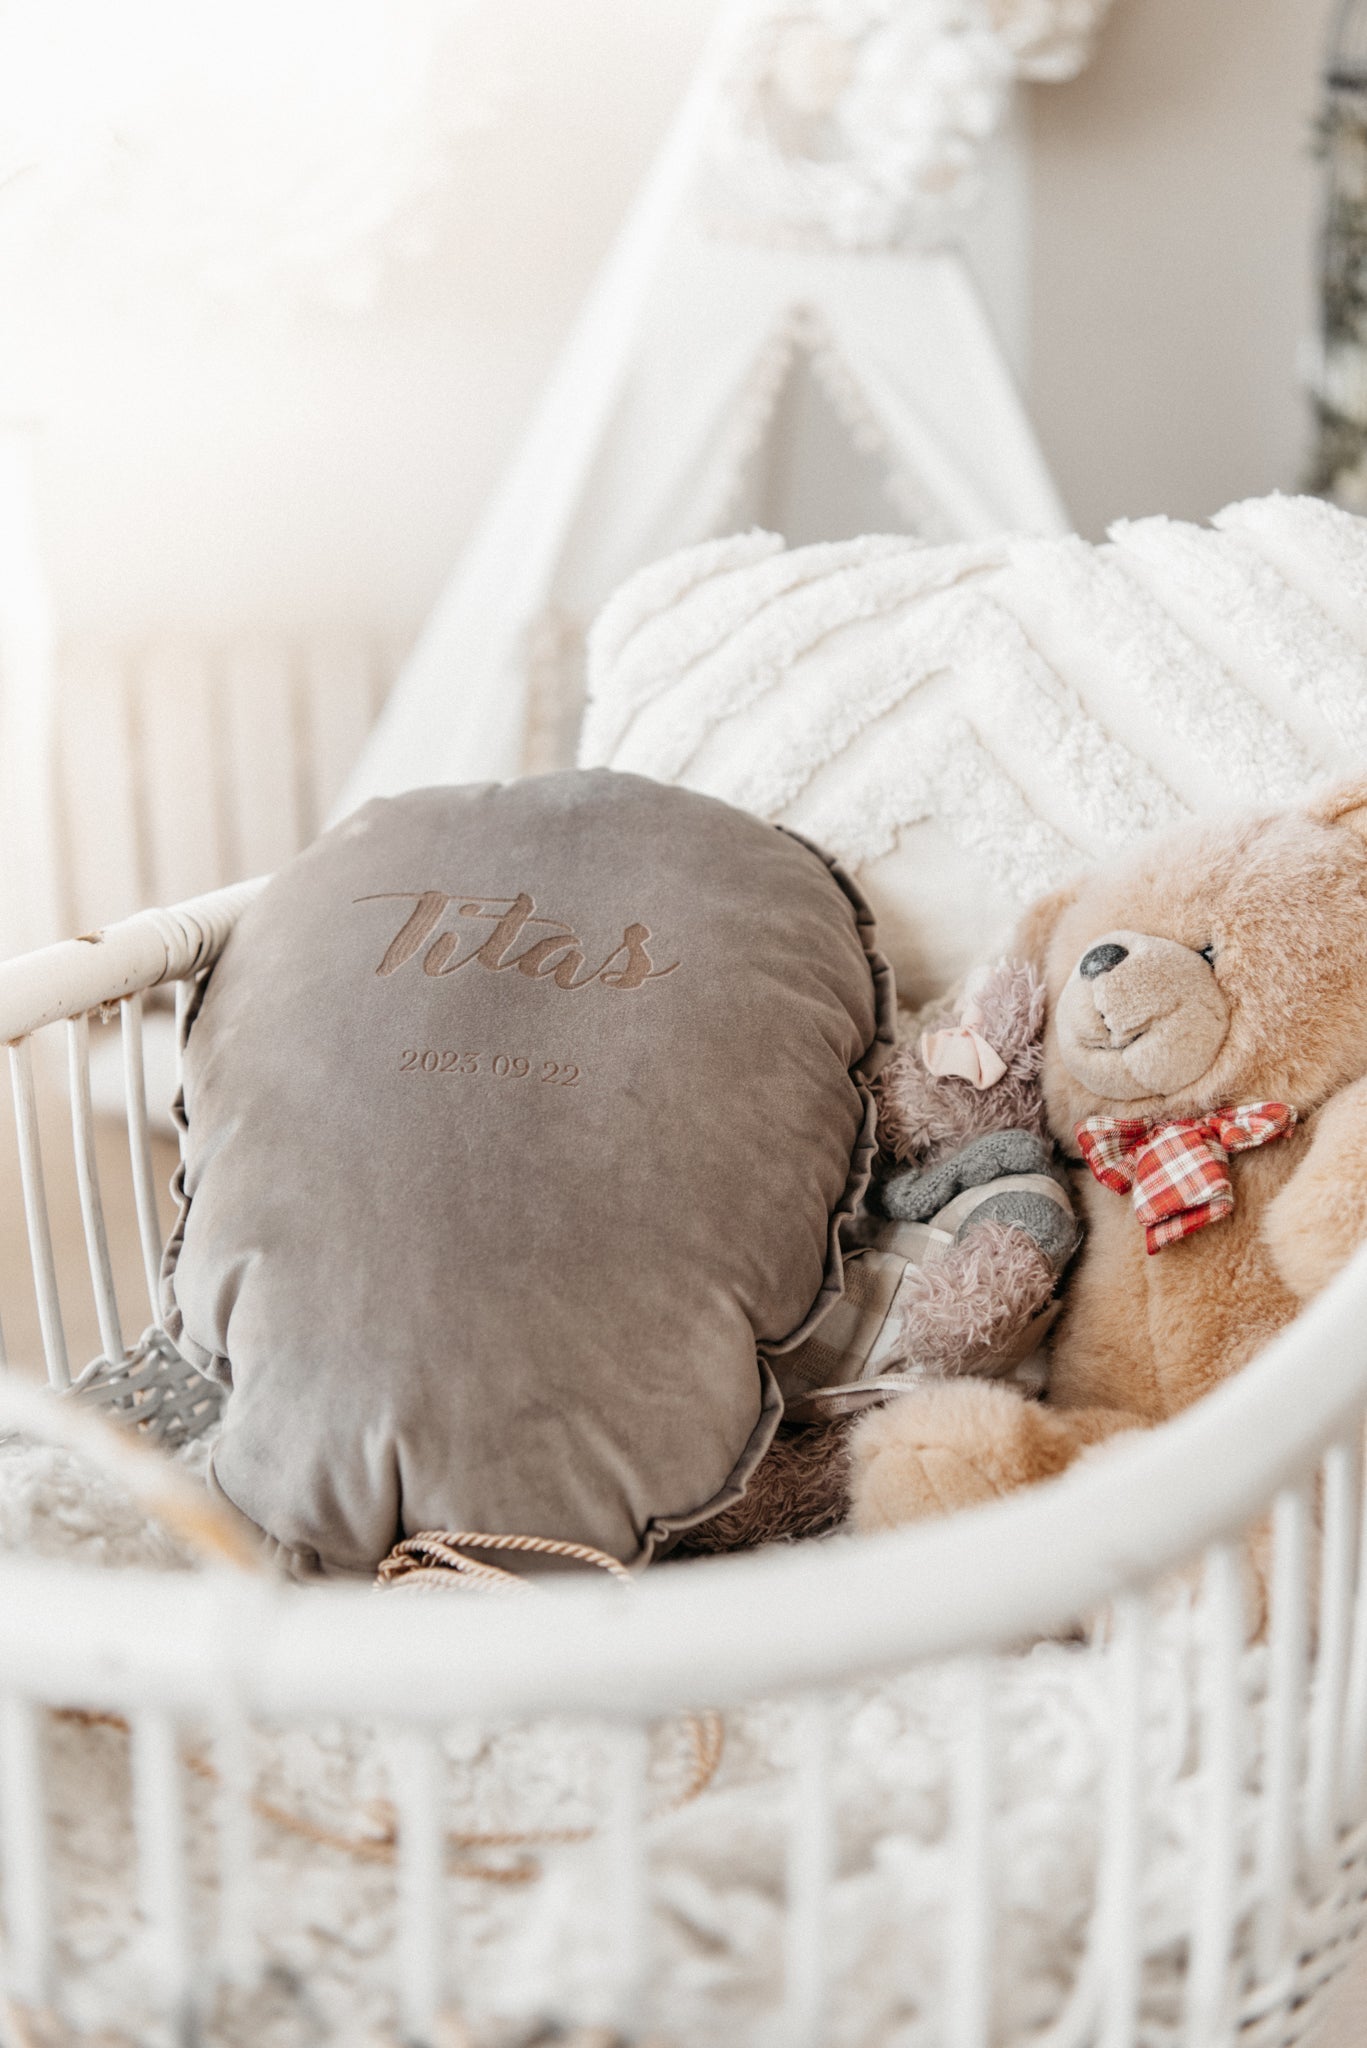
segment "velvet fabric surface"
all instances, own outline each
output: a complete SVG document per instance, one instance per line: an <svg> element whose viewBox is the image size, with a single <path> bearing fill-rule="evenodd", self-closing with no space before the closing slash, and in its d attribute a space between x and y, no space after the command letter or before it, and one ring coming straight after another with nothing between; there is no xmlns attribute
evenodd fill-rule
<svg viewBox="0 0 1367 2048"><path fill-rule="evenodd" d="M838 869L798 838L713 799L634 776L596 769L485 787L428 789L368 804L284 870L240 920L187 1023L181 1211L162 1274L168 1327L188 1358L232 1389L212 1469L217 1487L298 1570L370 1571L400 1537L433 1528L527 1534L586 1543L634 1563L739 1496L779 1423L783 1347L802 1341L841 1290L841 1237L873 1162L872 1079L893 1040L894 994L862 899Z"/></svg>

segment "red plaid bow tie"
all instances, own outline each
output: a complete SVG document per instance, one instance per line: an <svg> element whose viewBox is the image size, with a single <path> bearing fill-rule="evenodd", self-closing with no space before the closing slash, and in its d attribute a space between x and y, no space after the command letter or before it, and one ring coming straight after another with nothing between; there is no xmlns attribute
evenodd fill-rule
<svg viewBox="0 0 1367 2048"><path fill-rule="evenodd" d="M1164 1121L1152 1125L1138 1119L1088 1118L1075 1131L1086 1163L1100 1184L1121 1194L1132 1192L1135 1212L1146 1228L1147 1249L1150 1254L1228 1216L1234 1209L1234 1196L1227 1168L1230 1153L1258 1147L1288 1134L1297 1119L1296 1110L1281 1102L1263 1102L1215 1110L1204 1118Z"/></svg>

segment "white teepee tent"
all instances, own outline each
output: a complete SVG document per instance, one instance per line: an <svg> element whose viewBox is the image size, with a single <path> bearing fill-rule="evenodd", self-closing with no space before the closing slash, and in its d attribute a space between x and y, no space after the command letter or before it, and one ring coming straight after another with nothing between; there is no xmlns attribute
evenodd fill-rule
<svg viewBox="0 0 1367 2048"><path fill-rule="evenodd" d="M1066 518L963 254L951 239L908 235L918 170L931 188L953 179L1002 115L1014 68L1031 71L1030 50L1007 59L957 0L744 0L727 10L689 96L579 320L512 463L445 590L338 805L338 815L369 797L432 781L498 778L572 759L586 628L612 588L646 561L699 540L759 522L797 540L840 537L870 527L943 538L1066 530ZM1036 76L1063 76L1076 67L1106 0L1030 0ZM905 98L885 91L897 62L933 83L910 149ZM946 91L944 49L986 71ZM829 145L847 101L846 157ZM1050 7L1068 18L1038 43ZM862 63L884 95L871 103Z"/></svg>

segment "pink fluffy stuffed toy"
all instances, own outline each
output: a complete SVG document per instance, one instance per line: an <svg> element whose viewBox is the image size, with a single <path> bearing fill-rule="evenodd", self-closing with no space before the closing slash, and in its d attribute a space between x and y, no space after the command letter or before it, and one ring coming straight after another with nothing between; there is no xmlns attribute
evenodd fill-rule
<svg viewBox="0 0 1367 2048"><path fill-rule="evenodd" d="M923 1018L919 1038L902 1042L878 1081L880 1144L895 1164L874 1195L889 1218L927 1223L948 1210L957 1223L953 1245L914 1276L918 1295L903 1321L907 1355L928 1377L1008 1372L1020 1361L1022 1342L1049 1310L1061 1272L1080 1241L1065 1175L1046 1130L1040 1078L1045 991L1032 967L1004 961L972 983L956 1027L941 1010Z"/></svg>
<svg viewBox="0 0 1367 2048"><path fill-rule="evenodd" d="M1046 992L1031 967L1004 961L973 979L963 1000L932 1005L898 1047L877 1083L881 1157L862 1230L863 1243L912 1252L897 1297L897 1324L884 1338L873 1398L896 1398L897 1383L967 1375L1016 1380L1024 1398L1040 1391L1043 1377L1035 1353L1053 1315L1060 1276L1080 1240L1066 1181L1047 1134L1040 1078ZM827 1532L843 1521L847 1506L846 1436L852 1415L822 1415L819 1402L815 1416L783 1426L741 1501L688 1534L682 1547L691 1552L713 1552Z"/></svg>

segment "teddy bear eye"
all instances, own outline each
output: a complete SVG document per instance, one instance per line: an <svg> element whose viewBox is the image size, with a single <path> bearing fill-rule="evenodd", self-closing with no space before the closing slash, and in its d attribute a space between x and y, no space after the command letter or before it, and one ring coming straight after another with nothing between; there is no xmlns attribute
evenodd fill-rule
<svg viewBox="0 0 1367 2048"><path fill-rule="evenodd" d="M1214 943L1210 942L1198 949L1201 956L1213 969L1216 949Z"/></svg>

